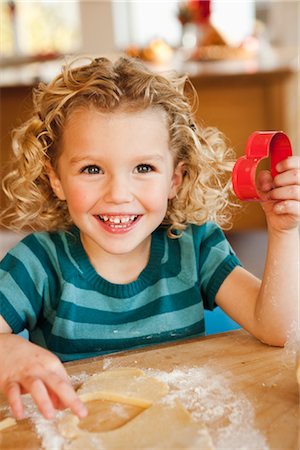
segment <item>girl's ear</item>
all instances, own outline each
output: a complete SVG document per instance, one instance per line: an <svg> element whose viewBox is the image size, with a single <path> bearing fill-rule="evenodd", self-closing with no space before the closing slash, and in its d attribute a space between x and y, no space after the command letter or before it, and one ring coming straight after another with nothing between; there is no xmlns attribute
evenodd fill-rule
<svg viewBox="0 0 300 450"><path fill-rule="evenodd" d="M50 162L47 162L45 168L46 166L46 171L48 175L51 186L54 193L60 200L66 200L66 198L62 187L61 182L56 171L55 171Z"/></svg>
<svg viewBox="0 0 300 450"><path fill-rule="evenodd" d="M171 199L175 197L178 191L178 190L182 183L184 174L185 172L185 166L183 161L180 161L174 170L173 176L172 178L171 185L168 198Z"/></svg>

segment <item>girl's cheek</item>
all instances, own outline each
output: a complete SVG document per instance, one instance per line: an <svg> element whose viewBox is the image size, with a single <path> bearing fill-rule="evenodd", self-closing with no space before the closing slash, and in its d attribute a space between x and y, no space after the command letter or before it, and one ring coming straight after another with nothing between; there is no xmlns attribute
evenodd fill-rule
<svg viewBox="0 0 300 450"><path fill-rule="evenodd" d="M144 204L150 209L154 211L159 211L166 208L168 203L168 197L167 193L165 193L160 189L152 189L147 191L144 196L143 199L141 199Z"/></svg>
<svg viewBox="0 0 300 450"><path fill-rule="evenodd" d="M88 192L78 189L76 189L71 192L67 199L67 203L75 210L79 210L86 209L91 202L92 204L97 197L95 196L95 192Z"/></svg>

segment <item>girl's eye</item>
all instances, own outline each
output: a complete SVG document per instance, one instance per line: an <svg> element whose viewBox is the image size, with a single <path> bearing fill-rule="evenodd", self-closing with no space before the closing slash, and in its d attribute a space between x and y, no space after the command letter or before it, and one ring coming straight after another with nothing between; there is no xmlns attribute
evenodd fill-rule
<svg viewBox="0 0 300 450"><path fill-rule="evenodd" d="M137 173L148 173L153 171L154 169L155 168L151 165L147 164L141 164L137 166L135 170L136 170Z"/></svg>
<svg viewBox="0 0 300 450"><path fill-rule="evenodd" d="M83 173L91 175L96 175L102 173L102 171L98 166L94 165L89 165L85 167L84 166L81 170L81 173Z"/></svg>

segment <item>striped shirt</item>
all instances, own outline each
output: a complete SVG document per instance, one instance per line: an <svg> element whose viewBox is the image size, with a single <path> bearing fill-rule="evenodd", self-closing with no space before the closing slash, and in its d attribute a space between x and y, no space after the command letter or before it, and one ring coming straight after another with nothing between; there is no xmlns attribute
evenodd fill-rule
<svg viewBox="0 0 300 450"><path fill-rule="evenodd" d="M114 284L101 277L92 266L81 243L79 230L74 226L70 232L34 233L28 236L9 252L0 264L0 313L16 334L27 328L31 341L53 352L63 361L78 359L130 349L141 346L201 335L205 334L204 308L213 310L215 303L215 296L223 281L239 262L219 227L209 222L201 226L190 225L179 239L168 239L165 228L159 228L152 234L150 258L146 267L135 281L128 284Z"/></svg>

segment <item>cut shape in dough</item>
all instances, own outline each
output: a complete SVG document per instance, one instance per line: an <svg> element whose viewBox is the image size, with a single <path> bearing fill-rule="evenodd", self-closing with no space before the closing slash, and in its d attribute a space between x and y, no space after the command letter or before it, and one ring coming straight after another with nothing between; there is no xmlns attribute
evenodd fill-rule
<svg viewBox="0 0 300 450"><path fill-rule="evenodd" d="M0 421L0 430L3 430L12 426L16 425L16 420L14 418L8 417Z"/></svg>
<svg viewBox="0 0 300 450"><path fill-rule="evenodd" d="M66 416L64 421L59 423L59 429L62 435L68 439L64 446L64 450L72 450L79 449L92 450L101 449L110 450L121 449L140 450L144 449L159 450L179 449L190 450L194 449L209 450L214 450L211 439L206 428L193 421L190 415L181 404L178 402L172 406L161 403L155 404L118 429L107 432L99 433L90 433L84 430L79 427L79 418L70 413Z"/></svg>
<svg viewBox="0 0 300 450"><path fill-rule="evenodd" d="M91 432L104 432L116 429L125 424L143 411L145 409L134 405L115 403L102 400L97 400L85 403L88 410L88 415L84 418L80 420L79 425L81 429Z"/></svg>
<svg viewBox="0 0 300 450"><path fill-rule="evenodd" d="M131 368L123 368L119 369L112 369L93 376L86 380L77 392L83 401L88 402L89 416L81 421L68 410L58 420L57 426L60 433L65 439L64 450L84 449L89 450L110 450L121 449L140 450L144 449L159 450L181 449L190 450L195 449L212 450L213 446L207 429L200 424L193 421L191 416L179 401L171 405L158 401L169 392L168 385L148 376L142 370Z"/></svg>
<svg viewBox="0 0 300 450"><path fill-rule="evenodd" d="M105 371L99 374L94 375L84 382L77 392L81 400L85 402L96 400L106 400L111 402L122 403L133 405L143 408L147 408L152 405L155 401L167 394L169 390L168 385L148 376L141 370L133 368L122 368L118 369L113 369Z"/></svg>

